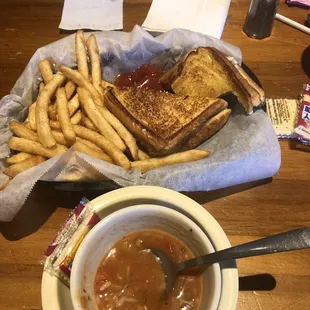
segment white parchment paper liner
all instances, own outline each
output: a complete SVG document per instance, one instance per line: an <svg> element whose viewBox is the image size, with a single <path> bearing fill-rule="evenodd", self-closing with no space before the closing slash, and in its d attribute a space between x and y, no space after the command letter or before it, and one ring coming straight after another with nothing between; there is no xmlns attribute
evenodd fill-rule
<svg viewBox="0 0 310 310"><path fill-rule="evenodd" d="M240 107L236 107L230 119L224 128L200 147L212 152L211 157L195 162L165 167L148 172L144 175L140 175L139 171L126 171L119 167L71 150L62 155L51 159L15 177L5 189L0 192L0 221L9 221L15 216L27 198L38 179L53 181L71 180L86 179L99 179L107 177L111 179L121 186L144 185L157 185L180 191L212 190L259 179L270 177L276 173L280 165L280 148L270 120L263 111L258 111L249 116L244 115L243 111ZM170 31L155 38L138 26L129 33L113 31L109 32L95 32L102 57L103 78L110 81L120 72L132 70L144 63L153 63L165 69L169 69L179 58L191 49L201 46L212 46L235 58L241 64L241 53L238 48L217 39L186 30L176 29ZM68 66L76 66L74 34L37 50L9 94L0 100L0 158L6 158L9 154L7 144L11 134L8 128L8 121L12 119L23 121L27 114L27 107L36 99L39 73L37 64L40 59L46 58L57 65L62 63ZM0 182L6 179L6 176L0 173ZM0 166L1 172L5 166L1 161Z"/></svg>

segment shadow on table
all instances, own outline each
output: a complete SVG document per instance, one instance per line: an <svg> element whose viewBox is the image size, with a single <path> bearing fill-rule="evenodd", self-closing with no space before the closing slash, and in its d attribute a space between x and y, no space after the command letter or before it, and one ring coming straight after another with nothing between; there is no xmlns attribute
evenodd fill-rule
<svg viewBox="0 0 310 310"><path fill-rule="evenodd" d="M207 192L184 192L184 194L197 202L201 204L203 204L234 194L248 190L255 187L264 185L272 182L272 177L260 180L246 183L232 186L220 189Z"/></svg>
<svg viewBox="0 0 310 310"><path fill-rule="evenodd" d="M310 145L305 145L303 144L299 141L295 139L289 141L289 146L291 150L301 151L303 152L310 153Z"/></svg>
<svg viewBox="0 0 310 310"><path fill-rule="evenodd" d="M81 198L85 197L91 200L107 192L103 190L84 190L76 192L68 191L56 190L52 188L37 184L24 205L15 217L12 222L0 222L0 231L5 238L11 241L18 240L35 232L43 225L58 207L68 208L71 209L75 207ZM185 193L185 194L199 203L202 204L252 188L258 186L269 183L271 182L272 178L256 181L208 192L199 192ZM66 218L62 218L59 225L62 225Z"/></svg>
<svg viewBox="0 0 310 310"><path fill-rule="evenodd" d="M62 191L60 191L40 185L36 185L34 189L21 209L11 222L0 222L0 231L6 240L14 241L25 237L35 232L45 223L55 210L59 207L71 209L77 205L81 198L86 197L91 200L92 199L103 194L103 191L81 191L77 193ZM59 221L59 229L66 219L65 217Z"/></svg>
<svg viewBox="0 0 310 310"><path fill-rule="evenodd" d="M274 277L272 275L268 274L256 274L258 275L240 276L239 279L239 291L269 291L273 290L276 286L276 281Z"/></svg>

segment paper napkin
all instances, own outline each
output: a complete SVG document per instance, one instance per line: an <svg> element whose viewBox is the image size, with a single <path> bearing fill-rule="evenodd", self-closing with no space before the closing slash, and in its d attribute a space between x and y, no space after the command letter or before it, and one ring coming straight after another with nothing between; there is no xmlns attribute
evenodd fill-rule
<svg viewBox="0 0 310 310"><path fill-rule="evenodd" d="M67 30L84 29L102 30L106 30L123 29L123 0L65 0L63 9L61 22L59 28Z"/></svg>
<svg viewBox="0 0 310 310"><path fill-rule="evenodd" d="M217 38L221 38L231 0L168 0L153 0L151 7L145 20L142 27L149 31L160 32L168 31L174 28L180 28L187 29L209 35Z"/></svg>

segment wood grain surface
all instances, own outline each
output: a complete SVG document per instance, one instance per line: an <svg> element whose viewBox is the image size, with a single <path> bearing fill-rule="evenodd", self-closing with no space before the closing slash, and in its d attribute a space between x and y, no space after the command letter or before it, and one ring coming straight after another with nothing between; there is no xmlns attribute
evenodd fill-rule
<svg viewBox="0 0 310 310"><path fill-rule="evenodd" d="M188 195L203 205L223 227L233 245L276 233L303 226L310 226L310 197L309 193L310 171L310 147L304 147L295 141L281 141L282 157L281 169L274 178L210 192L189 193ZM91 199L103 192L90 192L72 193L55 191L41 186L36 186L23 208L11 223L1 223L0 250L0 309L41 309L40 290L42 270L41 260L45 249L64 221L70 211L83 195ZM223 39L241 48L244 61L255 73L263 84L268 97L297 98L304 83L308 81L309 69L309 36L276 20L272 36L262 41L252 40L242 33L242 28L249 4L249 0L232 0L230 9L223 35ZM306 250L260 257L255 257L238 261L240 280L240 291L238 305L239 310L310 309L310 252ZM0 97L8 94L36 49L68 35L59 31L58 26L60 22L63 0L2 0L0 6ZM124 31L130 31L135 24L142 24L150 6L151 0L124 0ZM309 11L298 8L288 8L282 0L278 12L303 24Z"/></svg>

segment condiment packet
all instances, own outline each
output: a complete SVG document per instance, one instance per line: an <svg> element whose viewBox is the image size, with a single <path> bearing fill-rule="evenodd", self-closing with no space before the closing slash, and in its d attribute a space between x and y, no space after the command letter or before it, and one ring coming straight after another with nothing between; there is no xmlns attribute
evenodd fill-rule
<svg viewBox="0 0 310 310"><path fill-rule="evenodd" d="M294 99L266 99L266 105L267 113L271 120L276 133L279 138L295 138L296 134L295 133L295 126L297 118L298 113L299 101Z"/></svg>
<svg viewBox="0 0 310 310"><path fill-rule="evenodd" d="M215 1L203 0L190 0L192 1L184 0L157 0L152 2L151 7L145 20L142 27L149 31L160 32L165 32L175 28L180 28L187 29L209 35L219 39L222 35L223 30L227 17L230 4L230 0L219 0Z"/></svg>
<svg viewBox="0 0 310 310"><path fill-rule="evenodd" d="M102 30L106 30L123 29L123 0L76 0L65 0L63 9L62 16L59 28L67 30L85 29Z"/></svg>
<svg viewBox="0 0 310 310"><path fill-rule="evenodd" d="M71 269L75 255L81 243L87 234L100 220L99 216L94 212L90 203L86 198L83 198L71 213L60 230L56 235L54 239L45 252L45 265L44 270L57 277L66 285L69 287L70 279Z"/></svg>
<svg viewBox="0 0 310 310"><path fill-rule="evenodd" d="M295 132L297 134L297 138L304 144L309 144L310 146L310 84L305 84L303 87L303 91L302 95L300 108L299 110L298 117L296 125Z"/></svg>

